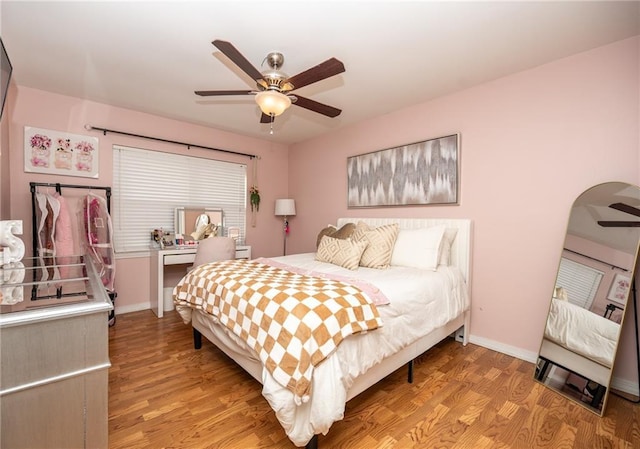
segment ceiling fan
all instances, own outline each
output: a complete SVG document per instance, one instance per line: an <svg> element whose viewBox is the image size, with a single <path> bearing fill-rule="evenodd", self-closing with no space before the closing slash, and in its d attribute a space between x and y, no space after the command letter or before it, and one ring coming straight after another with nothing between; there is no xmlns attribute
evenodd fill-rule
<svg viewBox="0 0 640 449"><path fill-rule="evenodd" d="M336 117L342 112L341 110L298 95L291 95L292 91L336 75L345 71L344 63L335 58L331 58L313 67L294 76L290 77L280 70L284 62L284 56L278 52L270 52L265 59L270 69L260 73L231 43L220 40L215 40L211 43L217 48L244 72L256 81L257 90L217 90L195 91L198 96L255 95L256 101L262 112L260 122L273 124L274 118L282 113L292 104L329 117Z"/></svg>
<svg viewBox="0 0 640 449"><path fill-rule="evenodd" d="M619 202L617 203L612 203L607 207L635 216L640 217L640 209L637 208L624 203ZM598 224L603 227L640 227L640 221L598 221Z"/></svg>

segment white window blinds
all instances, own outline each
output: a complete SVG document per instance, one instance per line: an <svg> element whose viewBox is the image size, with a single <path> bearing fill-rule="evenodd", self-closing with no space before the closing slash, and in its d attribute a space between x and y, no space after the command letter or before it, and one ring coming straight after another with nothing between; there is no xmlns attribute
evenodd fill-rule
<svg viewBox="0 0 640 449"><path fill-rule="evenodd" d="M562 257L556 283L556 287L563 287L567 293L569 302L579 306L588 310L590 309L604 273L586 265Z"/></svg>
<svg viewBox="0 0 640 449"><path fill-rule="evenodd" d="M224 227L221 235L225 235L228 227L240 227L240 241L244 241L246 228L246 165L113 145L113 162L114 170L112 214L113 218L115 249L116 253L148 251L151 240L150 234L152 230L161 228L166 231L174 231L174 216L176 207L215 207L222 208L224 212Z"/></svg>

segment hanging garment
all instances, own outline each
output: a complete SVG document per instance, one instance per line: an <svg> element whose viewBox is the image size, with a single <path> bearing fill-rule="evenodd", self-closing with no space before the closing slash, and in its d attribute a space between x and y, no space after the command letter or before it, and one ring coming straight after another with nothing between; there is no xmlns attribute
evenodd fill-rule
<svg viewBox="0 0 640 449"><path fill-rule="evenodd" d="M85 243L87 247L87 252L95 261L104 286L108 291L113 291L114 287L115 271L115 256L112 243L113 241L112 224L105 199L90 192L83 200L83 215Z"/></svg>
<svg viewBox="0 0 640 449"><path fill-rule="evenodd" d="M58 217L55 223L55 230L54 241L56 260L60 268L60 276L63 278L67 277L70 267L64 266L71 262L71 256L75 256L73 226L68 202L66 198L58 193L54 195L59 204L59 212Z"/></svg>
<svg viewBox="0 0 640 449"><path fill-rule="evenodd" d="M36 216L38 224L38 250L39 260L42 267L41 276L41 280L50 280L59 279L60 275L55 265L55 261L53 257L56 253L55 242L55 228L60 210L60 205L57 199L50 195L38 193L36 196L37 203Z"/></svg>
<svg viewBox="0 0 640 449"><path fill-rule="evenodd" d="M36 193L36 220L38 224L37 232L38 250L38 255L42 257L44 254L53 254L53 241L48 241L46 236L51 234L47 230L53 225L48 219L50 214L47 201L46 194Z"/></svg>

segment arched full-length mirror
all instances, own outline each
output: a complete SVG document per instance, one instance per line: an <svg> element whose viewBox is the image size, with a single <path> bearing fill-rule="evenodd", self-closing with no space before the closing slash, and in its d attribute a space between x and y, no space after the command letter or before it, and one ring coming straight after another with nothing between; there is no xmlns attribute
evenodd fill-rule
<svg viewBox="0 0 640 449"><path fill-rule="evenodd" d="M535 372L535 379L600 415L604 414L622 323L630 292L640 240L640 188L626 183L612 182L598 185L587 190L576 199L571 210L561 258Z"/></svg>

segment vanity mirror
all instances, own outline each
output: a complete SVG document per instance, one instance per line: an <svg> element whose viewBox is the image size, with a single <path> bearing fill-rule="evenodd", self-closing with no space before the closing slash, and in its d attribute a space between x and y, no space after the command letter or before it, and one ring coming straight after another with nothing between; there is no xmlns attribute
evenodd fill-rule
<svg viewBox="0 0 640 449"><path fill-rule="evenodd" d="M552 292L552 297L535 371L536 380L602 416L606 405L620 332L632 286L634 271L640 240L640 188L626 183L612 182L598 185L587 190L576 199L571 210L558 273Z"/></svg>
<svg viewBox="0 0 640 449"><path fill-rule="evenodd" d="M175 230L176 234L182 234L186 240L190 240L194 239L193 235L205 226L210 224L217 228L217 235L222 235L222 230L224 219L223 210L219 208L189 207L178 207L175 211Z"/></svg>

